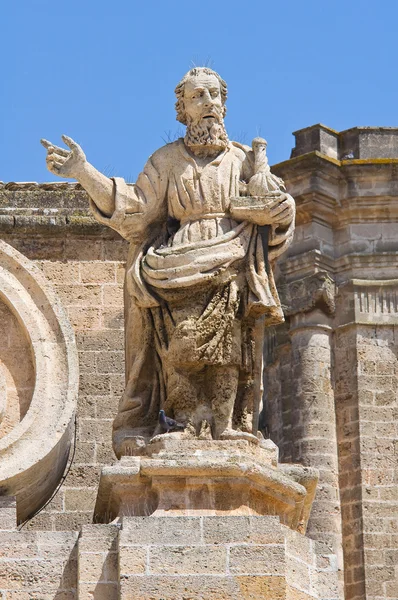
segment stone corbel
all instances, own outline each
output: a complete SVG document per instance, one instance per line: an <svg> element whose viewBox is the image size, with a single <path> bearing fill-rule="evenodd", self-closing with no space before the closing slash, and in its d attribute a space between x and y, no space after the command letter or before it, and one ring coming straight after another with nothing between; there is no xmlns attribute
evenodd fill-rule
<svg viewBox="0 0 398 600"><path fill-rule="evenodd" d="M335 312L335 283L326 271L322 271L287 284L282 294L282 298L283 308L285 316L292 316L301 313L308 313L315 309L320 309L328 316L333 316Z"/></svg>

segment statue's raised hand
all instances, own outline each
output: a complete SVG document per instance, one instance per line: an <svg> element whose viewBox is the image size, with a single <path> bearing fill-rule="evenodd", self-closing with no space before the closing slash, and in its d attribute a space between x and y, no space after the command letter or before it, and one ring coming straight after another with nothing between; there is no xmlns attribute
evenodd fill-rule
<svg viewBox="0 0 398 600"><path fill-rule="evenodd" d="M62 138L65 143L70 149L69 151L54 145L50 142L44 139L41 140L41 144L46 148L47 152L46 160L49 171L56 175L61 177L78 179L85 167L86 163L86 157L82 149L74 140L64 134Z"/></svg>

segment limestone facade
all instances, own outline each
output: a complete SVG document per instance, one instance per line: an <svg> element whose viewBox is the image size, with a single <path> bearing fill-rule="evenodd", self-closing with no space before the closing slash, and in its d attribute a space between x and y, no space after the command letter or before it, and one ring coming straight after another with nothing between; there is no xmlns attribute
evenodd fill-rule
<svg viewBox="0 0 398 600"><path fill-rule="evenodd" d="M80 370L76 443L71 467L61 488L45 508L17 532L15 506L9 496L0 499L0 600L42 600L163 598L317 598L325 600L341 596L342 585L346 599L390 600L398 598L398 485L396 448L398 433L397 379L398 375L398 162L397 129L359 128L340 133L319 125L297 132L292 158L273 167L273 173L283 178L297 205L296 234L288 252L278 263L278 286L287 322L268 332L265 354L265 413L262 421L279 450L281 460L319 469L320 479L305 538L269 516L188 516L172 517L125 517L117 524L92 524L101 471L116 462L112 448L112 424L124 386L123 283L128 244L115 233L95 222L88 212L86 194L77 183L0 183L0 232L2 240L31 260L52 284L74 330ZM190 582L191 595L183 596L186 583Z"/></svg>
<svg viewBox="0 0 398 600"><path fill-rule="evenodd" d="M275 330L268 341L267 376L268 382L268 425L271 438L279 445L283 461L296 461L320 469L320 481L308 528L309 537L332 542L338 553L338 538L342 538L345 598L396 598L398 594L398 530L398 485L396 450L398 427L397 399L398 351L397 322L398 312L398 153L396 148L397 128L356 128L340 133L318 125L295 133L296 143L291 160L273 167L275 173L283 177L297 204L296 233L292 246L279 263L280 281L285 287L284 295L286 323Z"/></svg>

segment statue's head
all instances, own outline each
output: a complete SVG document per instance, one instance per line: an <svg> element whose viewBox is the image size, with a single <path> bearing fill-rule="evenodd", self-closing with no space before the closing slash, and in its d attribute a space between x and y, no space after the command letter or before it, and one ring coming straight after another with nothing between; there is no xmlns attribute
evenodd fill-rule
<svg viewBox="0 0 398 600"><path fill-rule="evenodd" d="M185 75L175 89L177 100L176 104L177 120L186 125L187 129L185 143L194 153L201 155L209 155L216 154L225 148L228 143L228 139L223 120L226 113L227 84L215 71L206 67L195 67Z"/></svg>
<svg viewBox="0 0 398 600"><path fill-rule="evenodd" d="M187 72L176 87L175 92L177 99L175 106L177 114L176 119L184 125L188 124L189 117L196 105L202 104L204 100L209 100L206 96L207 91L212 101L212 105L220 109L221 116L224 117L226 113L227 85L220 75L210 68L204 67L196 67Z"/></svg>

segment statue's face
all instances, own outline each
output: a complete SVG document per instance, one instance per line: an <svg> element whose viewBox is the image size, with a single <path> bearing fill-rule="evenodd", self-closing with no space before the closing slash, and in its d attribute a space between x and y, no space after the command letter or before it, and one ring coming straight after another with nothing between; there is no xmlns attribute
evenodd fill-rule
<svg viewBox="0 0 398 600"><path fill-rule="evenodd" d="M197 123L203 119L211 121L215 119L220 120L222 117L222 102L220 84L217 78L213 75L202 73L187 80L184 86L184 104L185 112L192 122Z"/></svg>

